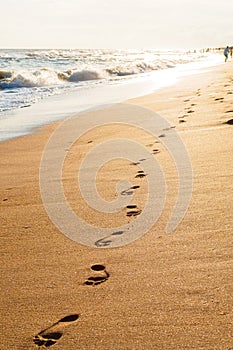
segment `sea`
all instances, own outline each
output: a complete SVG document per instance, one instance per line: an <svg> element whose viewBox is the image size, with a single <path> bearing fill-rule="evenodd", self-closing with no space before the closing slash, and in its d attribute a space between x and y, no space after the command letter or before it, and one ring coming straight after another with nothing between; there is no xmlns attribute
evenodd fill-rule
<svg viewBox="0 0 233 350"><path fill-rule="evenodd" d="M219 54L202 50L187 51L183 50L120 50L86 49L0 49L0 142L31 133L38 127L69 116L75 113L103 105L116 103L152 92L161 87L174 84L181 76L198 73L201 69L222 63L222 58Z"/></svg>

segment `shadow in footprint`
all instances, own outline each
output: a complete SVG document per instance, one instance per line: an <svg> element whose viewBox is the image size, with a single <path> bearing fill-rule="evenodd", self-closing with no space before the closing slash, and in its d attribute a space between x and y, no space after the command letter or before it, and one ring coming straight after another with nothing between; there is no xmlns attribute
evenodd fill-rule
<svg viewBox="0 0 233 350"><path fill-rule="evenodd" d="M233 119L231 119L227 121L226 120L225 124L232 125L233 125Z"/></svg>
<svg viewBox="0 0 233 350"><path fill-rule="evenodd" d="M127 205L126 209L127 208L129 209L133 209L137 208L137 205Z"/></svg>
<svg viewBox="0 0 233 350"><path fill-rule="evenodd" d="M92 276L87 279L84 283L86 285L91 286L95 286L100 284L108 280L109 276L110 276L108 272L106 270L105 266L100 264L94 264L96 265L92 265L91 268L92 271L98 274L98 276Z"/></svg>
<svg viewBox="0 0 233 350"><path fill-rule="evenodd" d="M160 150L158 149L153 149L153 154L161 153L160 152Z"/></svg>
<svg viewBox="0 0 233 350"><path fill-rule="evenodd" d="M138 209L139 210L132 210L126 213L128 214L125 214L129 217L140 215L142 211Z"/></svg>
<svg viewBox="0 0 233 350"><path fill-rule="evenodd" d="M109 246L112 242L112 240L108 239L112 236L122 235L125 232L123 231L116 231L118 232L113 232L112 234L105 237L96 241L95 244L98 247L104 247Z"/></svg>
<svg viewBox="0 0 233 350"><path fill-rule="evenodd" d="M142 171L138 171L138 174L134 177L137 178L141 178L146 176L146 174Z"/></svg>
<svg viewBox="0 0 233 350"><path fill-rule="evenodd" d="M140 186L136 185L133 186L127 189L122 191L121 194L122 195L132 195L133 194L133 190L136 189L140 188Z"/></svg>
<svg viewBox="0 0 233 350"><path fill-rule="evenodd" d="M43 347L47 348L51 346L56 344L57 342L62 336L63 335L62 328L68 325L73 322L77 321L79 317L79 315L77 314L74 314L66 316L55 323L51 326L43 330L36 335L34 336L33 341L38 347Z"/></svg>
<svg viewBox="0 0 233 350"><path fill-rule="evenodd" d="M121 235L125 232L123 231L117 231L115 232L114 232L111 234L112 236Z"/></svg>

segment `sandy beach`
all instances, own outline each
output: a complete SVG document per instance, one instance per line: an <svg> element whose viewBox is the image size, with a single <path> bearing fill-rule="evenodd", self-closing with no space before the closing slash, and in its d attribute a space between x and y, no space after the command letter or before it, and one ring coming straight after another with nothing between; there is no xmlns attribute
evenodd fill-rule
<svg viewBox="0 0 233 350"><path fill-rule="evenodd" d="M94 129L85 134L70 148L65 161L62 176L66 197L75 213L90 224L103 227L116 227L137 220L146 202L148 189L146 177L136 177L140 170L140 164L133 164L126 160L115 160L102 167L97 177L97 187L100 194L108 201L116 199L116 184L118 180L129 179L133 186L140 186L134 192L130 203L138 213L130 216L127 208L115 214L102 213L90 208L84 201L77 185L77 171L86 154L95 146L106 140L117 137L131 138L144 146L163 168L165 174L167 187L165 206L159 219L147 233L130 244L110 249L94 248L82 245L69 239L57 229L48 216L43 205L40 193L39 178L40 162L45 147L52 134L62 122L46 126L29 135L1 143L0 161L1 165L1 244L2 258L1 321L2 332L0 349L4 350L15 349L25 350L50 347L54 349L127 350L183 350L187 349L202 350L233 350L233 299L232 270L233 260L232 215L233 171L232 158L233 90L233 61L181 79L175 85L157 90L152 94L128 101L124 104L86 113L87 123L101 115L111 116L120 112L126 116L132 106L147 108L167 119L179 134L188 152L193 167L193 183L192 198L186 215L175 231L167 235L165 229L177 197L178 187L176 167L171 157L159 138L155 139L151 134L122 125L108 126ZM169 131L164 131L164 139Z"/></svg>

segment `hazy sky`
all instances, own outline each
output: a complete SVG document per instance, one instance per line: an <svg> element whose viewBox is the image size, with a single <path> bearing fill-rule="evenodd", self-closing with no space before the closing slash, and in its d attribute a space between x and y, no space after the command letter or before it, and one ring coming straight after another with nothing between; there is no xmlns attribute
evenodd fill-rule
<svg viewBox="0 0 233 350"><path fill-rule="evenodd" d="M233 0L104 0L0 0L1 17L0 26L0 48L7 48L142 48L182 48L211 47L233 45Z"/></svg>

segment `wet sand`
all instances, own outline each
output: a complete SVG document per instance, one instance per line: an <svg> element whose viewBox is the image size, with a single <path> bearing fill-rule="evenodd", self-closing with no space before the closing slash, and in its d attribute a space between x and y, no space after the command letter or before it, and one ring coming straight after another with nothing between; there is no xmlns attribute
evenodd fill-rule
<svg viewBox="0 0 233 350"><path fill-rule="evenodd" d="M233 349L232 327L233 307L232 266L233 262L232 215L232 127L233 114L232 75L233 62L229 62L202 73L183 78L173 87L160 89L153 94L129 101L120 107L126 118L132 105L148 108L169 120L170 124L178 131L189 153L193 170L193 189L191 203L183 220L173 234L166 234L165 229L177 197L178 185L175 164L160 140L145 132L118 125L94 129L86 134L68 150L63 171L63 181L65 193L72 209L84 220L95 226L114 227L138 220L146 202L148 189L146 177L137 177L141 164L133 164L125 159L107 163L97 176L97 189L106 200L116 199L116 182L127 177L133 186L141 186L130 193L131 202L136 208L126 208L115 214L103 214L89 208L82 198L77 186L77 170L88 151L105 140L116 137L132 138L143 145L163 168L167 184L166 203L160 218L146 235L128 245L111 249L99 249L81 245L65 237L50 220L45 210L40 196L39 177L40 163L45 145L60 123L53 124L42 128L32 135L1 143L1 175L0 192L1 207L2 293L1 320L2 326L1 349L33 349L50 347L56 349L102 349L169 350L180 349ZM119 112L116 105L106 110L88 112L87 122L100 114L113 115ZM135 216L127 214L136 210ZM164 131L165 138L169 131Z"/></svg>

